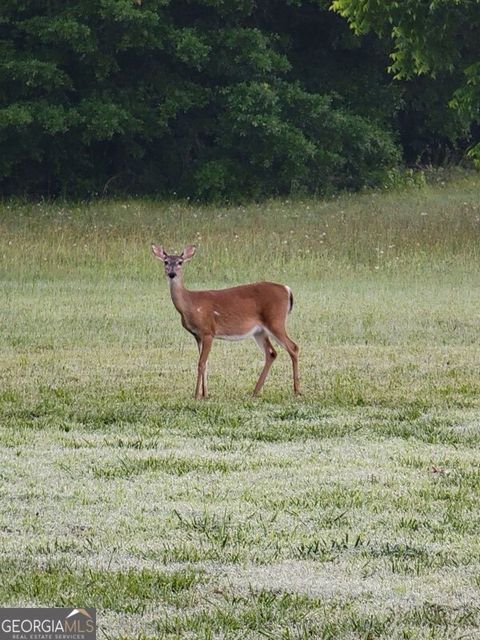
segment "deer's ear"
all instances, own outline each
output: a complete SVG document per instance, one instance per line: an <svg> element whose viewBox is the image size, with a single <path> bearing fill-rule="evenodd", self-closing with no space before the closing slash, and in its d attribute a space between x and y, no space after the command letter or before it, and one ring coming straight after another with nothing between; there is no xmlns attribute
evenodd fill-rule
<svg viewBox="0 0 480 640"><path fill-rule="evenodd" d="M153 244L151 246L153 254L156 255L154 256L162 261L166 259L167 255L164 251L163 247L159 245Z"/></svg>
<svg viewBox="0 0 480 640"><path fill-rule="evenodd" d="M196 246L194 245L186 245L183 250L182 253L182 257L184 261L190 260L194 255L196 250Z"/></svg>

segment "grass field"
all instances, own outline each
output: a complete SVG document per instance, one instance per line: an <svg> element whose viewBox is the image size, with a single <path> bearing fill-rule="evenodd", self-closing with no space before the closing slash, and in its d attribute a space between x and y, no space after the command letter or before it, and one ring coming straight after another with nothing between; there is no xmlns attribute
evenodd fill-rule
<svg viewBox="0 0 480 640"><path fill-rule="evenodd" d="M139 200L90 204L30 204L6 202L0 205L0 603L4 606L69 605L98 607L99 638L304 639L480 639L480 177L472 176L450 183L403 192L344 196L330 200L282 201L236 208L191 206ZM150 255L150 241L163 242L168 251L194 241L200 249L184 273L190 288L217 287L264 279L290 284L296 299L288 330L300 346L302 397L292 396L289 357L281 351L259 399L249 397L263 362L255 342L215 343L210 360L210 400L193 402L197 351L171 303L161 264Z"/></svg>

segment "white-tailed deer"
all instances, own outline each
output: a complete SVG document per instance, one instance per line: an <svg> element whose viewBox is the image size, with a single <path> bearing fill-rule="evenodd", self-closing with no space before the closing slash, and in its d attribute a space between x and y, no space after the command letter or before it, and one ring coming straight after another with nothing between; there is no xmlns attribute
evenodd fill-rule
<svg viewBox="0 0 480 640"><path fill-rule="evenodd" d="M290 354L293 370L293 386L295 394L299 394L298 357L299 347L287 335L285 325L287 317L293 306L293 295L288 286L267 282L262 282L218 290L194 291L188 290L184 287L182 277L182 265L192 258L196 249L194 245L187 245L180 255L168 255L161 246L153 244L152 249L155 256L164 263L173 303L180 314L183 327L195 337L199 351L198 372L195 393L195 399L205 398L207 394L207 383L206 366L213 339L240 340L252 336L265 355L265 364L252 394L257 395L263 386L273 361L277 355L270 338L278 342Z"/></svg>

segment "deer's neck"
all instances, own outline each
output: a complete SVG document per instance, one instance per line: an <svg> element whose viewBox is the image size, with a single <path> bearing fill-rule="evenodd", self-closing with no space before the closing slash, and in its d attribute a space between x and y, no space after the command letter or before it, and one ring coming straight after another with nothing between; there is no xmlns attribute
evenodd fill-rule
<svg viewBox="0 0 480 640"><path fill-rule="evenodd" d="M177 276L176 278L169 280L169 284L171 296L173 303L178 312L183 315L187 309L189 304L189 292L184 286L181 277Z"/></svg>

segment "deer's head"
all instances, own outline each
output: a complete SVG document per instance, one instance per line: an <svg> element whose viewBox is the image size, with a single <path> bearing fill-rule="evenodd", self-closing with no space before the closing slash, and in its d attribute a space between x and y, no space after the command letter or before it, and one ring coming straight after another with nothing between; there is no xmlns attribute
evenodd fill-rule
<svg viewBox="0 0 480 640"><path fill-rule="evenodd" d="M180 255L168 255L160 245L152 244L152 250L155 257L164 263L165 271L168 278L172 280L176 278L181 278L182 274L182 265L194 256L196 249L194 245L186 245Z"/></svg>

